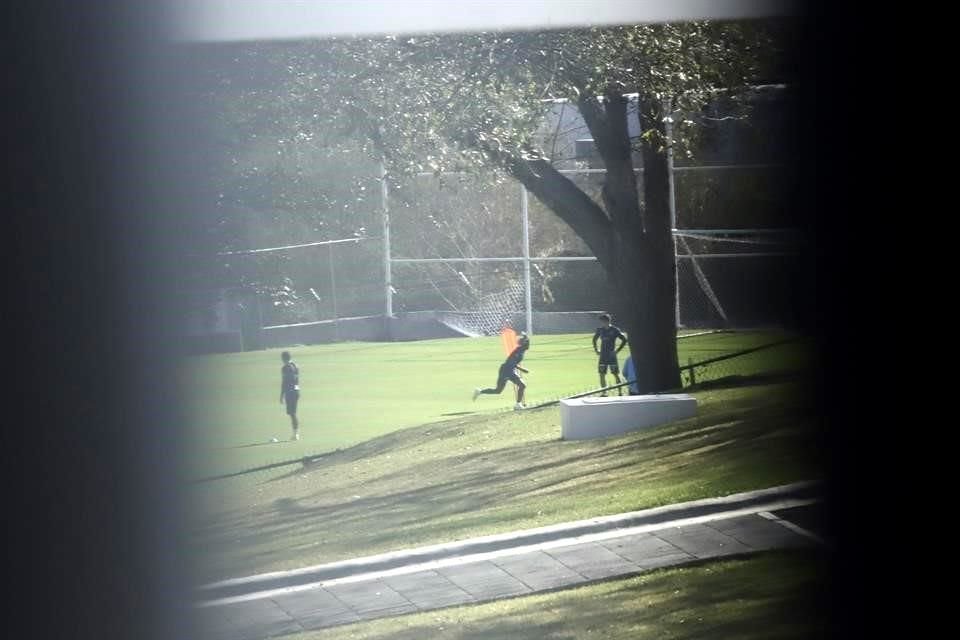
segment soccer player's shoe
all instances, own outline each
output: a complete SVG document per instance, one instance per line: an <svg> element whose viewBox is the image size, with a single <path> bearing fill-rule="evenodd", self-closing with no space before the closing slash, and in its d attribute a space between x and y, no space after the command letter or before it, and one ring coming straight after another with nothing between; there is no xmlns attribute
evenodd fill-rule
<svg viewBox="0 0 960 640"><path fill-rule="evenodd" d="M475 401L480 394L481 396L481 390L480 388L476 388L473 392L473 400Z"/></svg>

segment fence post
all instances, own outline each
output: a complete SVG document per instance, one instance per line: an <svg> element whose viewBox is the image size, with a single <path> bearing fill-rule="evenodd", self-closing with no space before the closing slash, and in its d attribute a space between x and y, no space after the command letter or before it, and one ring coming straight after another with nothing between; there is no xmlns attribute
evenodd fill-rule
<svg viewBox="0 0 960 640"><path fill-rule="evenodd" d="M667 98L664 102L664 122L667 147L667 167L669 191L669 198L668 203L669 207L671 235L673 251L673 259L674 291L675 299L674 304L675 326L678 330L681 326L679 272L679 265L676 232L677 227L675 178L674 165L672 99Z"/></svg>
<svg viewBox="0 0 960 640"><path fill-rule="evenodd" d="M384 282L385 310L385 317L389 328L389 322L393 315L392 297L393 293L390 230L389 201L387 174L385 164L381 159L379 167L380 171L381 191L381 213L382 235Z"/></svg>
<svg viewBox="0 0 960 640"><path fill-rule="evenodd" d="M339 342L339 315L337 307L336 282L335 273L335 264L332 251L332 245L328 245L328 260L330 276L330 281L333 311L334 341Z"/></svg>
<svg viewBox="0 0 960 640"><path fill-rule="evenodd" d="M521 208L523 247L524 297L525 323L525 329L528 335L533 335L532 318L531 284L529 222L528 215L528 193L525 186L521 184Z"/></svg>

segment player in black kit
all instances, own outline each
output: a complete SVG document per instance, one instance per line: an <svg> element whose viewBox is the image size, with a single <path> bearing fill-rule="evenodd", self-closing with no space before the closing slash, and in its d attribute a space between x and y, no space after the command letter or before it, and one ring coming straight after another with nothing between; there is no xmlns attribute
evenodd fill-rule
<svg viewBox="0 0 960 640"><path fill-rule="evenodd" d="M286 403L286 413L290 417L292 430L292 440L299 440L299 423L297 415L297 406L300 398L299 375L299 370L296 364L292 360L289 352L285 351L280 355L283 362L281 373L280 403Z"/></svg>
<svg viewBox="0 0 960 640"><path fill-rule="evenodd" d="M529 373L529 371L519 365L530 345L529 338L525 333L520 333L518 337L518 345L508 356L499 369L497 383L495 388L475 389L473 396L474 401L480 394L500 394L504 388L507 381L513 382L516 387L516 403L514 408L518 410L523 409L524 394L526 385L517 372Z"/></svg>
<svg viewBox="0 0 960 640"><path fill-rule="evenodd" d="M598 317L605 325L598 327L593 336L593 349L599 355L598 368L601 387L606 388L606 372L608 368L613 375L618 385L622 382L619 373L619 367L616 354L620 352L627 343L627 339L620 329L611 323L611 318L609 314L603 314ZM619 395L623 395L623 388L618 388ZM606 390L600 395L607 396ZM616 345L618 339L620 341L619 346ZM598 340L601 344L598 350Z"/></svg>

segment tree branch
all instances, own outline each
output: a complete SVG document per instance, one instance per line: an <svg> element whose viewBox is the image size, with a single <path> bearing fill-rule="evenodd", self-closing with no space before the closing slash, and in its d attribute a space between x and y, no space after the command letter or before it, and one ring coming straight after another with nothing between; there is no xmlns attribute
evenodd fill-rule
<svg viewBox="0 0 960 640"><path fill-rule="evenodd" d="M486 143L481 137L475 136L473 146L481 150L523 185L577 233L591 249L603 266L610 268L611 250L612 226L603 209L584 192L543 158L535 157L526 157L503 150Z"/></svg>
<svg viewBox="0 0 960 640"><path fill-rule="evenodd" d="M632 159L632 150L628 132L627 113L628 99L618 92L603 96L602 104L595 96L580 99L581 111L593 137L606 169L602 195L606 212L617 229L626 230L641 224L639 197Z"/></svg>

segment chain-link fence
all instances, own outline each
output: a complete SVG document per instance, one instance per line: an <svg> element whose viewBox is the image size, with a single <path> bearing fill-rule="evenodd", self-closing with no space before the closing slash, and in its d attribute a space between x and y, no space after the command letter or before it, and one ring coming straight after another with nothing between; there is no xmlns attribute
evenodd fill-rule
<svg viewBox="0 0 960 640"><path fill-rule="evenodd" d="M737 384L762 379L774 379L794 377L809 371L811 354L807 342L799 337L789 336L778 338L769 335L757 346L726 353L715 354L717 350L680 349L687 352L681 361L681 377L683 388L690 389Z"/></svg>
<svg viewBox="0 0 960 640"><path fill-rule="evenodd" d="M256 330L319 323L335 323L343 319L386 316L388 305L392 313L434 312L441 322L468 336L497 332L507 317L524 317L530 323L535 314L589 312L613 308L618 295L609 277L576 233L514 181L493 173L486 176L417 176L389 189L383 204L390 216L383 237L359 237L237 252L223 258L227 268L243 282L244 300L235 310L243 329L231 329L246 349L258 347ZM679 328L734 328L790 325L797 313L791 293L800 275L800 234L782 229L737 227L728 229L684 227L675 231ZM681 182L689 187L678 200L677 220L716 224L722 219L758 223L763 209L777 210L769 189L753 201L742 194L748 185L775 183L768 169L701 167ZM573 169L562 173L598 202L604 179L603 169ZM710 199L693 193L695 189L749 203L749 212L719 216L729 203L723 202L710 209Z"/></svg>
<svg viewBox="0 0 960 640"><path fill-rule="evenodd" d="M791 326L796 316L793 293L802 275L798 241L794 233L756 229L701 232L679 232L675 234L677 249L678 323L681 328L714 328L776 326Z"/></svg>

